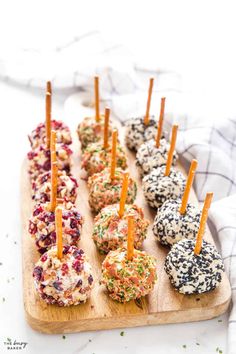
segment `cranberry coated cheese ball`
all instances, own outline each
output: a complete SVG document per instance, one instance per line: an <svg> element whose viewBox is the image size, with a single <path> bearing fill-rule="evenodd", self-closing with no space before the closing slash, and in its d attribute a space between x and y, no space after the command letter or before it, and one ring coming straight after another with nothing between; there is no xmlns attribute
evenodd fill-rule
<svg viewBox="0 0 236 354"><path fill-rule="evenodd" d="M34 181L37 177L45 172L50 171L51 167L50 149L47 149L46 146L40 145L37 149L31 150L28 154L29 167L28 171L30 176L31 181ZM65 170L67 174L70 172L71 164L71 157L72 151L67 145L63 144L56 144L57 161L58 165L58 170Z"/></svg>
<svg viewBox="0 0 236 354"><path fill-rule="evenodd" d="M33 272L34 283L36 290L41 298L48 304L56 304L60 306L64 306L77 305L81 303L85 303L91 292L93 281L93 277L91 273L91 267L86 256L85 255L83 250L73 246L63 246L63 256L61 260L57 258L57 248L55 246L43 254L35 266Z"/></svg>
<svg viewBox="0 0 236 354"><path fill-rule="evenodd" d="M34 207L32 215L29 220L29 225L28 229L31 236L35 243L37 250L42 254L46 251L50 249L56 242L55 212L50 211L50 203L46 203L44 204L38 204ZM83 223L83 218L75 206L71 203L63 203L62 219L63 241L64 245L65 244L77 246L81 236L82 227Z"/></svg>
<svg viewBox="0 0 236 354"><path fill-rule="evenodd" d="M103 208L108 205L118 203L120 200L120 196L123 182L123 178L124 171L118 168L116 169L114 178L112 181L110 178L110 168L106 168L101 172L95 174L88 178L89 198L89 204L92 210L97 213ZM126 204L132 204L136 198L137 190L137 185L135 181L131 178L129 178L128 190Z"/></svg>
<svg viewBox="0 0 236 354"><path fill-rule="evenodd" d="M142 175L150 173L153 169L166 165L170 144L165 140L167 139L161 139L159 148L156 147L156 143L155 139L152 139L142 144L139 148L136 155L136 164L139 170ZM173 157L173 161L172 164L175 165L177 161L177 154L175 150Z"/></svg>
<svg viewBox="0 0 236 354"><path fill-rule="evenodd" d="M96 173L101 172L105 168L109 166L111 162L111 152L112 148L111 144L104 150L102 141L97 143L92 143L87 146L83 153L82 158L81 166L87 171L88 177ZM117 144L116 155L116 166L126 170L127 166L127 160L125 152L123 147L119 144Z"/></svg>
<svg viewBox="0 0 236 354"><path fill-rule="evenodd" d="M101 115L100 118L99 122L96 122L95 117L88 117L84 118L82 122L78 125L77 131L79 139L83 150L86 147L91 143L98 142L102 140L103 139L104 129L104 124L105 120L103 115ZM110 135L111 137L113 128L111 124L109 124L108 133L109 137Z"/></svg>
<svg viewBox="0 0 236 354"><path fill-rule="evenodd" d="M112 250L116 249L123 246L127 241L128 223L127 216L132 214L134 217L135 228L134 235L134 247L141 250L144 239L145 240L149 223L149 222L144 216L143 210L136 205L126 204L123 217L121 218L118 212L119 208L119 204L112 204L114 205L109 205L102 209L99 214L95 217L95 221L94 226L92 237L95 243L98 248L100 253L105 254Z"/></svg>
<svg viewBox="0 0 236 354"><path fill-rule="evenodd" d="M152 291L157 280L156 269L156 259L152 256L142 251L134 249L133 260L127 260L127 250L120 248L119 249L109 252L102 264L102 278L101 283L106 286L109 294L112 299L122 303L137 299L147 295Z"/></svg>
<svg viewBox="0 0 236 354"><path fill-rule="evenodd" d="M127 145L129 149L137 151L140 146L145 142L150 140L151 139L155 139L157 132L157 121L154 117L150 117L149 122L150 123L146 125L144 122L144 117L138 117L136 118L132 118L128 120L125 124L126 128L125 139Z"/></svg>
<svg viewBox="0 0 236 354"><path fill-rule="evenodd" d="M195 240L199 229L200 222L200 218L201 214L198 208L196 208L192 203L188 203L184 214L180 214L181 199L174 200L170 199L165 201L162 206L158 210L153 225L153 232L156 237L161 244L166 245L171 247L177 242L185 238Z"/></svg>
<svg viewBox="0 0 236 354"><path fill-rule="evenodd" d="M194 255L195 241L186 239L184 239L173 245L165 260L164 268L169 277L171 283L178 292L185 294L201 294L215 289L220 284L224 270L224 267L222 259L220 255L214 246L203 240L202 248L199 255Z"/></svg>
<svg viewBox="0 0 236 354"><path fill-rule="evenodd" d="M161 167L153 170L150 174L146 175L143 179L142 184L144 195L149 205L154 208L159 208L166 200L171 199L176 199L182 196L185 188L186 181L184 176L181 172L171 168L169 176L165 176L165 166Z"/></svg>
<svg viewBox="0 0 236 354"><path fill-rule="evenodd" d="M75 203L77 196L78 183L75 178L71 175L67 175L65 171L58 171L57 188L57 198L61 199ZM51 170L39 176L32 184L32 198L35 202L39 202L44 203L50 201L51 189Z"/></svg>
<svg viewBox="0 0 236 354"><path fill-rule="evenodd" d="M57 138L57 142L63 144L69 145L73 142L72 141L71 135L69 127L62 122L63 121L51 120L51 129L56 131ZM46 141L46 134L45 123L40 123L32 133L28 136L31 146L32 150L40 146L41 145L45 145Z"/></svg>

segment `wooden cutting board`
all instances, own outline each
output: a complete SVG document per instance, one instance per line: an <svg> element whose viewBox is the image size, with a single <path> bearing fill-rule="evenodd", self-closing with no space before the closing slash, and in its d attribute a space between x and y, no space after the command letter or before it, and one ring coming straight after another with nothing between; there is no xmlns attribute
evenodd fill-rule
<svg viewBox="0 0 236 354"><path fill-rule="evenodd" d="M138 192L136 203L143 207L145 215L150 221L147 238L144 243L144 250L153 255L157 258L157 269L158 281L152 293L144 298L138 304L134 301L126 304L120 304L113 301L108 295L105 288L98 283L101 276L101 264L104 258L98 252L92 239L93 219L88 203L88 193L86 182L79 178L82 174L80 167L80 159L81 151L76 134L73 142L74 162L73 172L79 181L79 194L77 200L77 205L85 220L81 240L79 245L88 255L93 269L94 285L90 298L86 304L64 308L53 305L46 305L35 292L32 275L33 267L39 256L28 232L28 220L32 211L31 190L27 170L27 160L22 165L21 189L22 223L23 281L24 303L26 318L31 327L38 331L46 333L64 333L106 329L130 327L168 323L198 321L213 318L227 311L231 296L230 284L225 273L219 288L211 292L200 295L182 295L173 289L163 268L164 262L168 249L160 245L154 237L151 230L155 212L148 207L143 196L140 177L134 163L135 159L134 154L127 149L128 162L130 174L138 182ZM213 243L212 237L208 229L204 238ZM198 203L193 190L190 199L194 204ZM180 170L184 169L179 165Z"/></svg>

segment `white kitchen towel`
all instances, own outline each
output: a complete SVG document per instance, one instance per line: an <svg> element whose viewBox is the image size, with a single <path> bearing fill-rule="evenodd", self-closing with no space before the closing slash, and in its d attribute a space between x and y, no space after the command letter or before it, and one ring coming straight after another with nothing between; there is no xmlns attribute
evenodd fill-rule
<svg viewBox="0 0 236 354"><path fill-rule="evenodd" d="M122 120L138 111L140 102L144 113L148 77L152 76L156 78L155 90L162 94L166 94L180 91L180 80L178 75L144 63L138 63L125 48L106 43L101 37L99 33L95 31L83 35L74 39L50 52L42 52L35 50L23 50L16 56L5 57L0 60L0 76L3 80L29 87L45 87L45 80L51 80L54 88L59 89L74 87L88 94L89 98L93 97L93 75L98 74L101 78L101 99L111 106L113 114ZM204 110L205 116L201 117L193 114L178 114L169 107L165 122L169 128L174 120L179 122L179 131L177 143L177 149L183 159L190 162L195 157L198 161L198 167L195 180L195 188L199 201L203 201L207 191L214 191L214 202L211 209L210 217L216 229L227 271L231 282L233 295L233 305L229 322L229 354L236 353L235 333L236 329L235 291L236 287L236 169L236 119L222 117L222 120L210 119ZM167 98L171 102L171 95Z"/></svg>

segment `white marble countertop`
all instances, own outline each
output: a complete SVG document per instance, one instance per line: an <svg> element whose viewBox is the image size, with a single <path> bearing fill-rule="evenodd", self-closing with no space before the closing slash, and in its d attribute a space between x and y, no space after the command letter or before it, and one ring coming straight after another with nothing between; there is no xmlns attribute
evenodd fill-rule
<svg viewBox="0 0 236 354"><path fill-rule="evenodd" d="M224 354L226 350L227 324L227 315L207 321L192 323L133 328L71 334L67 334L64 339L62 335L47 335L38 333L32 330L25 321L22 293L21 240L20 205L19 178L21 163L29 148L26 136L44 117L44 107L43 92L29 92L0 83L0 92L1 102L0 106L1 132L1 173L0 177L1 215L0 276L0 353L5 354L20 352L17 350L8 350L4 342L9 338L18 342L27 342L26 348L19 351L23 353L36 354L49 354L56 353L76 354L74 353L89 354L142 353L148 354L155 353L215 353L218 347ZM69 92L54 98L53 107L53 116L63 118L63 107L65 98ZM72 121L68 122L75 130L77 117L73 117ZM120 335L123 330L125 335Z"/></svg>

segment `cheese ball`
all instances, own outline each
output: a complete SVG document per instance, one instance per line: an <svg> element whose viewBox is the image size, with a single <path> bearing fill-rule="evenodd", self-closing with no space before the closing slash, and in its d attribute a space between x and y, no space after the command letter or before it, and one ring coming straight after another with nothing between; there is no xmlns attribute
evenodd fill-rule
<svg viewBox="0 0 236 354"><path fill-rule="evenodd" d="M144 122L144 117L131 118L126 122L125 123L126 129L125 136L125 140L127 145L129 149L136 151L137 151L140 146L145 142L150 140L151 139L155 139L157 132L157 120L153 117L155 116L151 116L149 122L150 123L146 125Z"/></svg>
<svg viewBox="0 0 236 354"><path fill-rule="evenodd" d="M117 203L120 201L120 197L123 181L123 177L124 171L118 168L116 169L114 178L111 182L110 175L110 168L106 168L101 172L95 174L88 178L89 198L89 204L92 210L97 213L103 208L108 205ZM137 185L135 181L131 178L129 178L129 182L126 203L128 204L132 204L136 198L137 190Z"/></svg>
<svg viewBox="0 0 236 354"><path fill-rule="evenodd" d="M55 221L55 213L49 210L50 205L48 202L44 204L37 204L34 208L31 216L29 220L29 225L28 229L31 236L35 243L37 250L42 254L46 251L50 249L56 242ZM83 218L79 212L76 208L72 203L64 203L63 205L64 207L62 213L63 242L65 244L77 246L81 236L82 227L83 223Z"/></svg>
<svg viewBox="0 0 236 354"><path fill-rule="evenodd" d="M160 142L160 146L158 149L156 146L156 141L152 139L142 144L139 148L136 155L136 165L138 168L141 174L142 175L150 173L153 169L166 165L170 144L165 140L167 139L161 139ZM176 150L173 155L173 160L172 164L175 165L177 161L177 155Z"/></svg>
<svg viewBox="0 0 236 354"><path fill-rule="evenodd" d="M78 125L77 132L79 139L80 140L82 149L83 149L91 143L99 142L103 139L104 127L104 116L102 115L101 114L99 122L96 122L95 117L88 117L84 118L82 122ZM113 128L111 124L109 124L108 133L111 137Z"/></svg>
<svg viewBox="0 0 236 354"><path fill-rule="evenodd" d="M56 304L60 306L64 306L77 305L81 303L85 303L91 292L93 281L93 277L91 271L91 267L86 256L85 255L83 250L73 246L63 246L63 256L60 261L57 257L57 249L55 245L50 250L43 254L35 266L33 271L33 275L35 287L38 294L47 304Z"/></svg>
<svg viewBox="0 0 236 354"><path fill-rule="evenodd" d="M94 227L92 237L95 243L98 248L100 253L105 254L112 250L116 249L123 246L127 241L128 224L127 217L129 215L134 215L135 230L134 237L134 247L141 250L144 239L145 240L149 223L149 222L144 216L143 210L136 205L126 204L124 214L121 219L118 212L119 210L119 204L112 204L114 205L109 205L102 209L99 214L95 218L94 223Z"/></svg>
<svg viewBox="0 0 236 354"><path fill-rule="evenodd" d="M73 142L72 141L70 130L68 126L66 125L61 121L55 120L51 120L51 129L56 131L57 139L57 143L59 143L69 145ZM34 149L40 146L41 145L45 145L46 141L46 134L45 123L40 123L32 132L28 137L31 145L31 148Z"/></svg>
<svg viewBox="0 0 236 354"><path fill-rule="evenodd" d="M202 248L199 255L194 255L195 241L193 240L184 239L173 245L165 260L164 268L169 277L171 283L178 292L185 294L201 294L215 289L220 284L224 270L223 262L221 256L213 245L203 240Z"/></svg>
<svg viewBox="0 0 236 354"><path fill-rule="evenodd" d="M46 148L46 146L41 145L35 149L30 151L27 156L28 157L29 165L28 171L30 176L31 181L35 180L37 177L45 172L50 171L51 167L51 163L50 150ZM63 144L56 144L58 170L65 170L67 174L70 172L71 164L71 157L72 151L67 145Z"/></svg>
<svg viewBox="0 0 236 354"><path fill-rule="evenodd" d="M75 178L71 175L67 175L65 171L58 171L57 188L57 198L66 200L75 203L77 196L78 183ZM51 171L48 171L38 177L32 184L32 199L36 202L40 202L44 203L50 201L51 191Z"/></svg>
<svg viewBox="0 0 236 354"><path fill-rule="evenodd" d="M164 202L162 206L158 209L157 214L154 220L153 227L153 232L159 242L164 245L171 246L177 242L185 238L195 240L199 229L200 222L200 218L201 214L198 208L197 208L192 204L188 202L185 213L182 215L179 211L181 204L181 199L169 199Z"/></svg>
<svg viewBox="0 0 236 354"><path fill-rule="evenodd" d="M102 264L102 276L101 283L106 286L109 294L112 299L122 303L132 300L138 299L150 293L153 289L157 279L156 270L156 259L152 256L147 254L146 252L134 249L133 260L127 260L127 250L120 248L119 249L109 252Z"/></svg>
<svg viewBox="0 0 236 354"><path fill-rule="evenodd" d="M87 171L88 177L96 173L101 172L105 168L109 166L111 162L111 152L112 148L111 143L105 150L102 142L98 142L96 143L92 143L88 145L84 151L82 156L81 167ZM125 152L123 147L119 144L117 144L116 155L116 166L126 170L127 166L127 160Z"/></svg>
<svg viewBox="0 0 236 354"><path fill-rule="evenodd" d="M185 188L186 181L184 176L181 172L171 168L169 176L165 176L165 166L155 169L149 174L144 177L142 182L142 186L145 198L150 206L154 208L159 208L166 200L171 199L176 199L182 196Z"/></svg>

